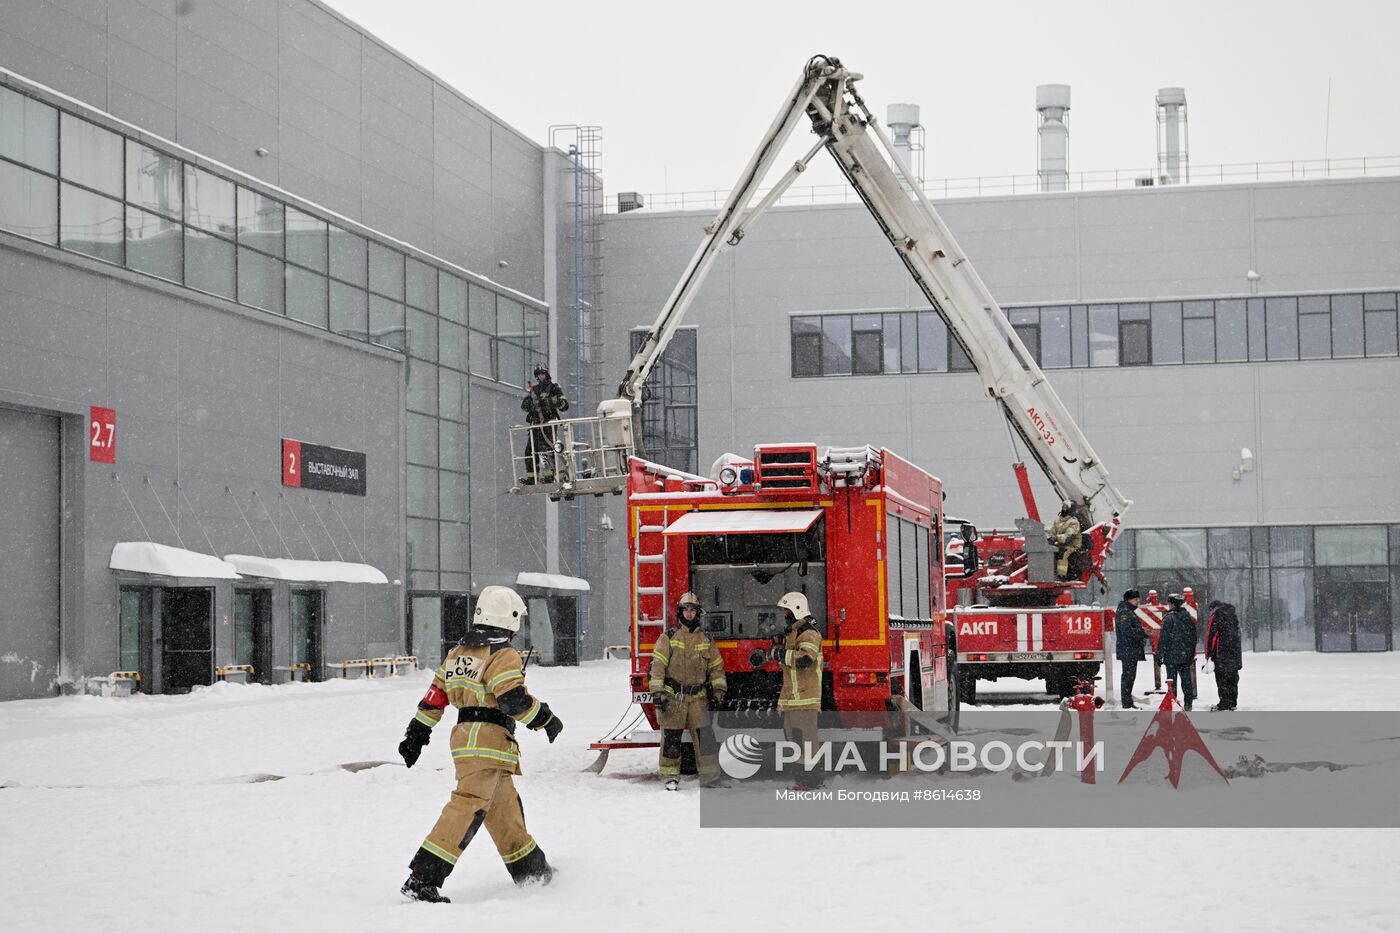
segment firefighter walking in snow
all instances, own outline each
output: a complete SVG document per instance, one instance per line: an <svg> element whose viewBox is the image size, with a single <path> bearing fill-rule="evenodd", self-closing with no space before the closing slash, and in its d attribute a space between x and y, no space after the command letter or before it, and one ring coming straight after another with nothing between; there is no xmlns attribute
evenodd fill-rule
<svg viewBox="0 0 1400 933"><path fill-rule="evenodd" d="M821 787L825 780L820 765L816 763L816 751L819 745L819 716L822 692L822 635L812 618L806 596L798 592L788 592L776 603L785 613L786 627L778 659L782 670L782 685L777 706L782 713L786 740L802 744L804 774L796 783L800 790Z"/></svg>
<svg viewBox="0 0 1400 933"><path fill-rule="evenodd" d="M439 819L410 862L411 874L401 890L406 897L419 901L448 902L438 891L483 823L515 883L548 882L553 871L544 854L526 828L523 809L511 776L520 774L519 747L513 736L517 722L533 730L544 730L551 744L562 730L562 722L526 689L521 655L510 644L527 612L522 598L509 587L486 586L479 595L470 630L448 654L407 729L398 751L411 769L449 705L458 711L450 740L457 784Z"/></svg>
<svg viewBox="0 0 1400 933"><path fill-rule="evenodd" d="M721 702L727 689L723 662L715 641L700 630L701 607L697 595L687 591L677 603L677 625L662 635L654 646L649 676L649 688L656 700L658 723L662 730L660 773L668 790L678 789L683 730L689 729L696 755L702 786L713 786L720 781L718 758L719 747L711 727L710 704Z"/></svg>

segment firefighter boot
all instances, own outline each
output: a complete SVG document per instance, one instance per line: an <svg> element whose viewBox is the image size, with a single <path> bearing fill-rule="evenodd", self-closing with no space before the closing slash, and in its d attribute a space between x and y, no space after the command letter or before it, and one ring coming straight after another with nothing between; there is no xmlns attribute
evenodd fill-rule
<svg viewBox="0 0 1400 933"><path fill-rule="evenodd" d="M517 885L533 884L548 885L552 879L554 870L547 861L543 850L537 846L526 856L516 861L507 863L506 867Z"/></svg>
<svg viewBox="0 0 1400 933"><path fill-rule="evenodd" d="M408 879L401 888L401 894L409 900L430 903L450 903L450 899L441 894L438 887L430 884L414 875L410 875Z"/></svg>

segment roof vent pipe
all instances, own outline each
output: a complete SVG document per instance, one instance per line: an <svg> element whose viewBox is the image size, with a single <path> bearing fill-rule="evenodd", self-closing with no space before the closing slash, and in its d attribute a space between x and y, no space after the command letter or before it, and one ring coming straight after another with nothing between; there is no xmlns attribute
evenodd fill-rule
<svg viewBox="0 0 1400 933"><path fill-rule="evenodd" d="M1068 190L1068 164L1069 132L1066 121L1070 105L1070 86L1062 84L1045 84L1036 87L1036 108L1038 115L1038 190L1044 192Z"/></svg>
<svg viewBox="0 0 1400 933"><path fill-rule="evenodd" d="M1189 181L1188 133L1187 128L1187 107L1184 89L1180 87L1163 87L1156 94L1157 150L1157 176L1160 184L1177 184Z"/></svg>

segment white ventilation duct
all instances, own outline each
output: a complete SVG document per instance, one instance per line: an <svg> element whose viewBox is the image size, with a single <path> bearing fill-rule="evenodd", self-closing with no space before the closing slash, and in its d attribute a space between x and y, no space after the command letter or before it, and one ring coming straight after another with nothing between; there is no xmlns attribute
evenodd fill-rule
<svg viewBox="0 0 1400 933"><path fill-rule="evenodd" d="M1038 115L1038 190L1043 192L1068 190L1068 164L1069 132L1066 121L1070 105L1070 86L1062 84L1048 84L1036 86L1036 108Z"/></svg>
<svg viewBox="0 0 1400 933"><path fill-rule="evenodd" d="M1178 184L1189 180L1189 170L1186 96L1183 87L1163 87L1156 94L1157 137L1157 174L1159 184Z"/></svg>

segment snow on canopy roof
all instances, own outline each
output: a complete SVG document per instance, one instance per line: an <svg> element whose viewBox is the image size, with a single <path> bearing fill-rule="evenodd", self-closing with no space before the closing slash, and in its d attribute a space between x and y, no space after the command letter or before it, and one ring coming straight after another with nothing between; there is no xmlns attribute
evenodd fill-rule
<svg viewBox="0 0 1400 933"><path fill-rule="evenodd" d="M519 572L516 581L517 585L580 592L591 592L591 586L587 580L575 577L555 574L528 572Z"/></svg>
<svg viewBox="0 0 1400 933"><path fill-rule="evenodd" d="M118 542L114 545L109 563L111 569L175 577L200 578L235 579L239 576L235 567L216 556L148 541Z"/></svg>
<svg viewBox="0 0 1400 933"><path fill-rule="evenodd" d="M668 535L769 533L804 532L823 515L823 510L793 509L739 509L689 512L668 526L664 533Z"/></svg>
<svg viewBox="0 0 1400 933"><path fill-rule="evenodd" d="M384 573L368 564L338 561L299 560L232 554L224 557L242 575L297 582L338 582L384 584L389 582Z"/></svg>

